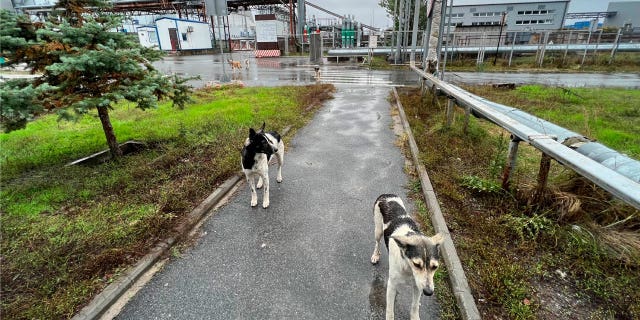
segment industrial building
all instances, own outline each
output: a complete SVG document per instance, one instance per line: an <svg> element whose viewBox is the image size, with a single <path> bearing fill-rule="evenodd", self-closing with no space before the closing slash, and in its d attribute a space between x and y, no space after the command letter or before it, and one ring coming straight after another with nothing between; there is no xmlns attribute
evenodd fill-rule
<svg viewBox="0 0 640 320"><path fill-rule="evenodd" d="M610 2L608 6L608 12L616 13L605 18L604 22L604 26L609 27L617 27L629 31L635 28L640 28L640 1L633 1L631 2Z"/></svg>
<svg viewBox="0 0 640 320"><path fill-rule="evenodd" d="M483 4L477 4L477 0L456 0L451 10L451 25L458 27L474 27L495 26L504 25L506 31L513 32L525 31L530 32L548 30L558 30L562 28L570 0L488 0Z"/></svg>
<svg viewBox="0 0 640 320"><path fill-rule="evenodd" d="M198 21L169 18L165 18L156 19L156 32L158 39L159 49L168 51L187 50L212 49L212 42L208 23Z"/></svg>

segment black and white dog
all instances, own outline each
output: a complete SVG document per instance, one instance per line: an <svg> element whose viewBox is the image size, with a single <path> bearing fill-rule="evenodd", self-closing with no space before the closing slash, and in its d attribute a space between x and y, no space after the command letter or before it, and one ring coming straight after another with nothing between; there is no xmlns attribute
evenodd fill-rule
<svg viewBox="0 0 640 320"><path fill-rule="evenodd" d="M428 237L421 233L417 223L408 214L401 198L393 194L383 194L378 197L374 205L375 245L371 260L371 264L377 264L380 257L380 241L383 235L389 254L389 275L386 294L386 320L394 319L394 310L396 293L398 285L405 283L411 285L413 289L413 296L410 315L410 319L419 319L420 298L422 293L430 297L434 292L434 286L433 277L439 265L439 246L443 241L442 234L437 234L432 237Z"/></svg>
<svg viewBox="0 0 640 320"><path fill-rule="evenodd" d="M258 202L256 188L261 188L264 184L263 197L263 208L269 207L269 177L268 170L269 162L275 153L278 164L277 183L282 182L282 168L284 153L284 144L279 134L274 131L268 132L264 132L265 122L258 132L251 127L249 131L249 136L246 140L243 148L241 162L243 171L251 188L251 207L256 206ZM258 181L256 187L254 179L257 175Z"/></svg>

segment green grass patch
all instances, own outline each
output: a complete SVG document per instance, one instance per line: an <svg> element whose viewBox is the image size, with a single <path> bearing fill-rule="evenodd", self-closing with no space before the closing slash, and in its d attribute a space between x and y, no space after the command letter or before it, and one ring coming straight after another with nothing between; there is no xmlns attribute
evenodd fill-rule
<svg viewBox="0 0 640 320"><path fill-rule="evenodd" d="M141 111L128 104L115 105L110 116L119 141L135 140L147 143L147 149L101 165L81 166L65 166L72 160L106 149L106 142L98 119L90 114L75 122L59 122L55 115L42 116L23 130L0 134L0 167L2 174L0 181L0 217L2 237L2 299L0 313L7 319L53 319L68 318L128 266L134 263L158 241L172 234L175 226L225 179L238 172L240 151L249 127L258 128L265 120L268 129L280 130L289 125L293 127L285 141L307 122L324 100L331 98L333 87L329 85L299 87L251 88L229 87L199 90L193 94L194 101L181 111L164 102L156 109Z"/></svg>
<svg viewBox="0 0 640 320"><path fill-rule="evenodd" d="M640 54L633 52L618 52L610 64L610 52L600 52L595 56L591 51L583 62L583 54L569 53L565 57L563 52L546 52L542 65L537 62L537 58L535 54L514 54L509 65L508 54L499 56L494 66L494 58L493 54L486 56L484 62L478 65L476 62L477 54L457 54L452 57L448 57L446 68L450 71L469 71L492 72L524 71L529 72L636 72L640 71Z"/></svg>
<svg viewBox="0 0 640 320"><path fill-rule="evenodd" d="M502 90L487 86L472 87L467 88L472 92L495 102L515 107L570 130L581 134L597 141L613 149L636 159L640 159L640 112L637 104L640 99L640 91L614 88L568 88L549 87L537 85L525 85L512 90Z"/></svg>

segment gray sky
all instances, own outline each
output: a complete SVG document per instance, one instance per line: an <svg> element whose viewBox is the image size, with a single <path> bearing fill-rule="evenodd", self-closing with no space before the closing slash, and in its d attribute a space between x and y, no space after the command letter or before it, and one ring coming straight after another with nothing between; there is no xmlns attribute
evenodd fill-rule
<svg viewBox="0 0 640 320"><path fill-rule="evenodd" d="M338 14L345 15L354 15L358 21L377 27L386 27L391 25L391 21L385 10L378 5L379 0L308 0L312 3ZM569 13L581 12L606 11L609 2L637 1L639 0L571 0L568 11ZM314 14L318 18L331 18L333 17L323 12L307 6L307 17L310 19ZM477 0L478 3L490 3L492 0ZM457 0L453 0L454 5Z"/></svg>

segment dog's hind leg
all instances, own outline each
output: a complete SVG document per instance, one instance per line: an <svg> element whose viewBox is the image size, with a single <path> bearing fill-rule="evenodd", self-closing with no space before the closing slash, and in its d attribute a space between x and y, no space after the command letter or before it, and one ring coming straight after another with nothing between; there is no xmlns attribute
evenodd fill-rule
<svg viewBox="0 0 640 320"><path fill-rule="evenodd" d="M263 186L263 180L261 176L258 176L258 179L256 187L257 189L261 189Z"/></svg>
<svg viewBox="0 0 640 320"><path fill-rule="evenodd" d="M383 218L379 208L378 203L374 204L374 219L375 229L374 233L375 239L375 244L372 256L371 257L371 264L377 264L380 258L380 244L383 233Z"/></svg>
<svg viewBox="0 0 640 320"><path fill-rule="evenodd" d="M262 177L263 183L263 208L267 208L269 205L269 181L268 172Z"/></svg>

